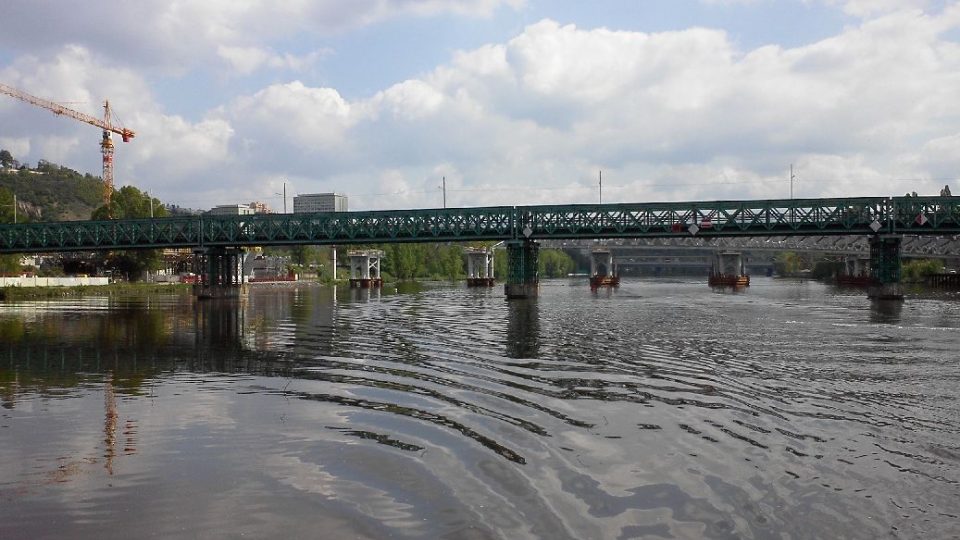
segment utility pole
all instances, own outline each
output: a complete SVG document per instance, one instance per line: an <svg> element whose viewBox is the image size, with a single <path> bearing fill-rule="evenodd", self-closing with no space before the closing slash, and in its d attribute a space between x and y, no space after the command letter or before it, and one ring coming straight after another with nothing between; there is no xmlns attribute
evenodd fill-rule
<svg viewBox="0 0 960 540"><path fill-rule="evenodd" d="M600 170L599 173L599 203L602 204L602 170Z"/></svg>
<svg viewBox="0 0 960 540"><path fill-rule="evenodd" d="M287 201L286 194L286 183L284 180L283 185L283 206L284 214L288 213L287 212L287 208L286 201Z"/></svg>
<svg viewBox="0 0 960 540"><path fill-rule="evenodd" d="M13 202L14 220L14 224L18 223L17 222L17 196L15 192L13 195Z"/></svg>
<svg viewBox="0 0 960 540"><path fill-rule="evenodd" d="M445 176L443 176L442 179L443 202L443 208L446 209L446 191Z"/></svg>
<svg viewBox="0 0 960 540"><path fill-rule="evenodd" d="M793 165L791 162L790 169L790 198L792 201L794 194L793 190L794 178L795 178L794 173ZM795 221L795 207L794 209L791 202L790 215L790 221L791 223Z"/></svg>
<svg viewBox="0 0 960 540"><path fill-rule="evenodd" d="M794 173L793 164L791 164L790 167L790 199L793 199L794 195L793 187L795 178Z"/></svg>

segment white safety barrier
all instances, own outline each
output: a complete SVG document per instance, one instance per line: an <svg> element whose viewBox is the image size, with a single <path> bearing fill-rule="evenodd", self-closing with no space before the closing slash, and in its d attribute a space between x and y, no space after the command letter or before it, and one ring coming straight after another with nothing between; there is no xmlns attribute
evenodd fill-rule
<svg viewBox="0 0 960 540"><path fill-rule="evenodd" d="M87 286L97 286L106 285L110 282L108 277L51 277L22 276L18 277L0 277L0 287L64 287Z"/></svg>

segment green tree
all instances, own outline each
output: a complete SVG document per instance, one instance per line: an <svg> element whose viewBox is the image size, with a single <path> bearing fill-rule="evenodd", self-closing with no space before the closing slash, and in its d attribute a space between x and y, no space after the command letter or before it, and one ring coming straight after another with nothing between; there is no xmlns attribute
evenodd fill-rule
<svg viewBox="0 0 960 540"><path fill-rule="evenodd" d="M944 264L940 260L920 259L905 261L901 268L901 276L903 281L920 281L932 274L942 273L944 270Z"/></svg>
<svg viewBox="0 0 960 540"><path fill-rule="evenodd" d="M8 189L0 187L0 222L5 223L14 223L14 193ZM20 255L14 254L8 255L0 255L0 273L8 275L16 275L20 273L21 269L20 261L21 259Z"/></svg>
<svg viewBox="0 0 960 540"><path fill-rule="evenodd" d="M139 219L148 218L152 215L157 218L165 217L169 214L160 201L132 186L124 186L119 190L115 191L108 206L104 205L96 209L91 216L93 220L120 219ZM155 249L111 251L105 258L105 265L111 269L115 275L121 276L131 279L136 279L145 271L151 271L159 269L162 265L161 250Z"/></svg>
<svg viewBox="0 0 960 540"><path fill-rule="evenodd" d="M794 252L782 252L776 255L774 265L777 273L783 275L799 272L801 269L801 260L798 254Z"/></svg>
<svg viewBox="0 0 960 540"><path fill-rule="evenodd" d="M132 186L125 186L113 193L110 204L101 206L92 213L91 220L150 218L151 214L157 218L169 216L167 210L159 200Z"/></svg>
<svg viewBox="0 0 960 540"><path fill-rule="evenodd" d="M575 271L576 265L572 258L561 250L557 249L544 249L539 252L538 268L541 276L547 278L553 278L564 277Z"/></svg>
<svg viewBox="0 0 960 540"><path fill-rule="evenodd" d="M9 151L3 148L0 152L0 166L4 167L4 168L12 166L15 160Z"/></svg>

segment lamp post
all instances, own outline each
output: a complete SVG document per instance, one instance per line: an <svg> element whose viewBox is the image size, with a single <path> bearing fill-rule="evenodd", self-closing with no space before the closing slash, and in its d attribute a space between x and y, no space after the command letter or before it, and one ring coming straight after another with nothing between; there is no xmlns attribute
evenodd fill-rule
<svg viewBox="0 0 960 540"><path fill-rule="evenodd" d="M283 214L287 213L286 198L286 184L287 183L283 182L283 193L275 192L275 195L282 196L283 198Z"/></svg>

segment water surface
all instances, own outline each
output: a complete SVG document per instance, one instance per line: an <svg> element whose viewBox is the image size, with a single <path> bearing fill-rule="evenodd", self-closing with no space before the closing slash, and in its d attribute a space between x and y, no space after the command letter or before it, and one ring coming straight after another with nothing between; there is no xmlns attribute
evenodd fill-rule
<svg viewBox="0 0 960 540"><path fill-rule="evenodd" d="M960 301L949 297L910 297L904 304L871 303L859 292L843 292L816 283L758 279L741 293L712 291L698 280L626 280L619 290L591 293L584 280L545 282L538 300L506 302L500 290L438 286L411 293L258 286L241 302L197 302L185 295L122 300L99 298L0 304L0 538L261 537L398 538L950 538L960 532L960 370L958 364Z"/></svg>

